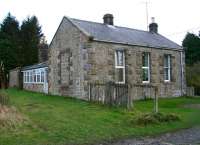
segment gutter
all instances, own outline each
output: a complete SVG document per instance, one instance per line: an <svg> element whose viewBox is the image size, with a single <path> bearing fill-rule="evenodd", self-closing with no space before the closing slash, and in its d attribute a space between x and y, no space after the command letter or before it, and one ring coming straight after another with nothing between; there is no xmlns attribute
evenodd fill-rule
<svg viewBox="0 0 200 145"><path fill-rule="evenodd" d="M183 47L179 48L175 48L161 47L152 46L146 45L132 44L131 44L127 42L128 43L118 42L105 40L101 40L94 38L90 41L93 41L107 43L119 44L124 45L133 46L144 47L158 49L165 50L180 51L180 52L183 51Z"/></svg>

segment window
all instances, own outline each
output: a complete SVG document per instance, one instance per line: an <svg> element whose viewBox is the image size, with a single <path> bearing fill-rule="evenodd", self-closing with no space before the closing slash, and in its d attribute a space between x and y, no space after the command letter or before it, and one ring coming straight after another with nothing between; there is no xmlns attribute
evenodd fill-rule
<svg viewBox="0 0 200 145"><path fill-rule="evenodd" d="M29 81L32 82L33 82L33 75L31 74L33 74L31 70L29 73L30 74L29 78L30 76Z"/></svg>
<svg viewBox="0 0 200 145"><path fill-rule="evenodd" d="M30 72L29 71L25 71L24 73L23 71L23 79L24 83L28 83L30 80L29 75L30 77Z"/></svg>
<svg viewBox="0 0 200 145"><path fill-rule="evenodd" d="M29 82L29 70L27 73L27 82Z"/></svg>
<svg viewBox="0 0 200 145"><path fill-rule="evenodd" d="M149 59L150 53L146 52L145 51L142 55L142 69L143 83L149 83L150 81L150 57Z"/></svg>
<svg viewBox="0 0 200 145"><path fill-rule="evenodd" d="M165 82L170 81L171 81L171 55L164 55L164 81L167 81Z"/></svg>
<svg viewBox="0 0 200 145"><path fill-rule="evenodd" d="M36 80L36 73L34 69L33 71L33 81L35 84Z"/></svg>
<svg viewBox="0 0 200 145"><path fill-rule="evenodd" d="M44 82L44 70L42 70L41 73L41 82Z"/></svg>
<svg viewBox="0 0 200 145"><path fill-rule="evenodd" d="M40 70L36 70L36 82L40 82L40 78L41 74L40 76Z"/></svg>
<svg viewBox="0 0 200 145"><path fill-rule="evenodd" d="M115 55L115 77L116 83L125 83L125 61L124 50L116 50Z"/></svg>
<svg viewBox="0 0 200 145"><path fill-rule="evenodd" d="M24 84L25 83L44 83L45 81L45 70L42 68L38 69L36 69L25 71L23 73Z"/></svg>

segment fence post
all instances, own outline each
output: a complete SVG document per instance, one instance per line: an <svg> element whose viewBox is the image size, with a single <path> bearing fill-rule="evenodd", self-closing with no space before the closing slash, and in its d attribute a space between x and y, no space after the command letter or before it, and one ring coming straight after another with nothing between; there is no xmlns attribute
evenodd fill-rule
<svg viewBox="0 0 200 145"><path fill-rule="evenodd" d="M133 106L132 98L131 91L131 85L127 84L127 95L128 99L127 97L128 101L127 104L128 110L132 108Z"/></svg>
<svg viewBox="0 0 200 145"><path fill-rule="evenodd" d="M157 87L155 87L155 92L154 105L154 113L158 113L158 100L157 91Z"/></svg>
<svg viewBox="0 0 200 145"><path fill-rule="evenodd" d="M89 89L88 87L89 93L89 101L91 101L91 87L89 82Z"/></svg>

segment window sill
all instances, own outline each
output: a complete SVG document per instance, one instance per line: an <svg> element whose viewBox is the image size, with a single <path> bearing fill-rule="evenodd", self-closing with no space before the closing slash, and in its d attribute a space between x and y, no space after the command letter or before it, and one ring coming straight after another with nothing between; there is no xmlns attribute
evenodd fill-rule
<svg viewBox="0 0 200 145"><path fill-rule="evenodd" d="M125 84L125 82L114 82L117 84Z"/></svg>
<svg viewBox="0 0 200 145"><path fill-rule="evenodd" d="M164 80L164 83L167 84L171 84L171 81L169 80Z"/></svg>
<svg viewBox="0 0 200 145"><path fill-rule="evenodd" d="M143 84L149 84L151 82L149 81L142 81Z"/></svg>
<svg viewBox="0 0 200 145"><path fill-rule="evenodd" d="M22 82L25 84L45 84L42 82Z"/></svg>

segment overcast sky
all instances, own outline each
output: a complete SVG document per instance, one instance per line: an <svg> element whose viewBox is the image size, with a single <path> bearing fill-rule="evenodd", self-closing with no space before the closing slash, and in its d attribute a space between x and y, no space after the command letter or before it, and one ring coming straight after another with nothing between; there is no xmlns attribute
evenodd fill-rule
<svg viewBox="0 0 200 145"><path fill-rule="evenodd" d="M180 44L182 41L187 31L192 32L197 34L200 29L200 0L4 0L0 0L0 23L4 19L8 12L15 16L20 22L28 16L36 15L38 17L40 25L42 25L42 29L49 44L63 16L98 22L103 22L102 18L105 13L112 13L114 16L114 24L119 26L123 26L143 30L147 30L146 9L145 1L149 2L148 3L149 22L151 21L151 17L155 17L155 20L158 24L158 29L159 33Z"/></svg>

